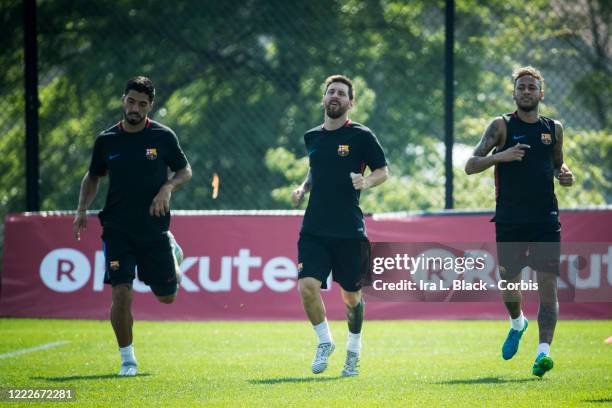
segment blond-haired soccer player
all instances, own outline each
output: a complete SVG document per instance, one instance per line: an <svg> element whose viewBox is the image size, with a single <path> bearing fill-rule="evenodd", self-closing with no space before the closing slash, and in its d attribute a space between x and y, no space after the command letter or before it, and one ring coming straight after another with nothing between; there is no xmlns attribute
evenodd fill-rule
<svg viewBox="0 0 612 408"><path fill-rule="evenodd" d="M491 167L495 166L496 198L495 225L500 278L512 282L520 282L522 269L527 265L536 270L540 302L538 314L539 341L532 373L540 378L553 367L550 351L558 315L557 278L559 274L560 234L559 211L554 189L554 178L558 179L560 185L565 187L573 185L574 177L564 160L563 151L563 127L560 122L539 114L539 103L544 97L544 80L541 73L534 67L528 66L517 69L513 74L514 87L513 94L516 110L495 119L490 123L465 168L467 174L479 173ZM518 350L520 340L529 325L521 309L521 290L503 290L503 300L510 316L511 328L502 348L502 357L507 360L512 358ZM487 154L494 149L493 155Z"/></svg>

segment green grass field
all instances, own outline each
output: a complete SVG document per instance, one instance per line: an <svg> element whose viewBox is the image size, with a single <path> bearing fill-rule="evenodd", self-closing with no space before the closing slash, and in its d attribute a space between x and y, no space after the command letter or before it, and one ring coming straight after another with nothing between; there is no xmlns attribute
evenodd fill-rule
<svg viewBox="0 0 612 408"><path fill-rule="evenodd" d="M135 322L135 343L140 375L130 378L115 377L119 367L119 357L110 325L107 321L0 319L0 355L56 341L67 341L71 343L43 350L0 359L0 387L21 388L58 388L73 387L78 403L53 402L51 406L241 406L376 407L403 406L451 407L466 406L560 407L573 406L609 406L612 402L612 346L602 343L612 332L612 321L560 321L551 354L555 361L555 368L540 381L531 375L537 340L537 324L535 320L523 338L519 353L510 361L501 360L500 348L509 324L504 321L370 321L365 324L360 378L340 378L345 351L346 330L344 322L331 322L332 329L337 348L327 372L316 376L310 373L310 363L315 349L315 336L307 322ZM1 403L2 406L31 406L42 403L25 402L20 404Z"/></svg>

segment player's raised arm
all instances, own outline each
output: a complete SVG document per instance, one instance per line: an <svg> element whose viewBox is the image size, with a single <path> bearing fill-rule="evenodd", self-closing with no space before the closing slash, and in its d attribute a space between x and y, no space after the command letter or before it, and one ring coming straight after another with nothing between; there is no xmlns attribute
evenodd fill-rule
<svg viewBox="0 0 612 408"><path fill-rule="evenodd" d="M479 144L475 149L473 155L467 162L465 167L465 171L468 175L481 172L498 163L504 162L521 161L525 155L525 151L532 147L526 144L518 143L506 149L489 156L488 153L495 147L502 148L506 139L506 126L503 118L496 118L488 127L484 133Z"/></svg>
<svg viewBox="0 0 612 408"><path fill-rule="evenodd" d="M306 192L310 191L312 184L312 177L311 172L309 167L307 175L303 183L299 187L295 189L292 193L291 199L294 206L298 206L301 202Z"/></svg>
<svg viewBox="0 0 612 408"><path fill-rule="evenodd" d="M387 180L389 174L388 165L380 168L376 169L369 175L365 177L360 173L350 173L351 178L353 186L356 190L363 190L377 186L383 183Z"/></svg>
<svg viewBox="0 0 612 408"><path fill-rule="evenodd" d="M79 202L77 210L77 213L73 222L73 234L76 240L80 240L81 231L86 229L87 225L87 216L86 211L96 197L100 180L99 176L92 174L88 170L82 181L79 196Z"/></svg>
<svg viewBox="0 0 612 408"><path fill-rule="evenodd" d="M474 150L473 154L467 162L465 167L465 171L468 175L481 172L495 164L495 159L493 155L488 156L489 152L496 146L499 144L502 135L503 119L497 118L491 122L485 131L479 143Z"/></svg>
<svg viewBox="0 0 612 408"><path fill-rule="evenodd" d="M564 129L562 125L559 121L555 121L556 137L557 141L553 149L553 158L555 170L555 177L559 180L559 184L564 187L568 187L574 184L574 176L572 172L564 161L563 150Z"/></svg>

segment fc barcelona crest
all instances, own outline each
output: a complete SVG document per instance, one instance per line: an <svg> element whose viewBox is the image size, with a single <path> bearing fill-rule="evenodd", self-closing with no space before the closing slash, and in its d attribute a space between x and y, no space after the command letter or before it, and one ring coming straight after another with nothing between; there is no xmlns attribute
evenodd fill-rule
<svg viewBox="0 0 612 408"><path fill-rule="evenodd" d="M552 142L552 138L550 133L542 133L541 136L541 142L545 145L550 145Z"/></svg>
<svg viewBox="0 0 612 408"><path fill-rule="evenodd" d="M157 158L157 149L155 148L150 148L146 149L146 158L150 160L156 160Z"/></svg>
<svg viewBox="0 0 612 408"><path fill-rule="evenodd" d="M338 155L341 157L345 157L349 155L349 145L339 145L338 148Z"/></svg>

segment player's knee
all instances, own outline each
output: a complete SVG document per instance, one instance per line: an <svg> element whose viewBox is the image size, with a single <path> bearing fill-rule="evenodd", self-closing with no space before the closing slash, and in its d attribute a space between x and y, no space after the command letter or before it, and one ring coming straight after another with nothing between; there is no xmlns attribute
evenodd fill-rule
<svg viewBox="0 0 612 408"><path fill-rule="evenodd" d="M314 289L310 287L305 285L302 285L298 287L299 292L302 299L307 300L313 299L315 296L315 291Z"/></svg>
<svg viewBox="0 0 612 408"><path fill-rule="evenodd" d="M537 272L537 279L539 287L552 288L556 289L557 285L557 275L553 273L543 272Z"/></svg>
<svg viewBox="0 0 612 408"><path fill-rule="evenodd" d="M307 300L307 301L315 298L318 296L319 290L315 283L302 279L298 281L298 290L302 299Z"/></svg>
<svg viewBox="0 0 612 408"><path fill-rule="evenodd" d="M343 294L343 298L345 305L351 308L355 308L361 301L361 294L358 292L344 292Z"/></svg>
<svg viewBox="0 0 612 408"><path fill-rule="evenodd" d="M541 302L546 303L557 303L557 276L553 274L547 273L538 273L538 290Z"/></svg>
<svg viewBox="0 0 612 408"><path fill-rule="evenodd" d="M123 295L123 296L131 294L132 289L131 284L127 283L120 283L112 286L112 293L116 295Z"/></svg>
<svg viewBox="0 0 612 408"><path fill-rule="evenodd" d="M176 295L170 295L168 296L157 296L158 301L161 303L166 304L170 304L174 302L176 298Z"/></svg>
<svg viewBox="0 0 612 408"><path fill-rule="evenodd" d="M128 305L131 303L132 297L132 290L130 284L120 284L112 287L112 298L113 304L118 305L116 306Z"/></svg>
<svg viewBox="0 0 612 408"><path fill-rule="evenodd" d="M360 299L354 298L350 298L346 300L345 301L345 305L351 308L355 308L360 303Z"/></svg>
<svg viewBox="0 0 612 408"><path fill-rule="evenodd" d="M544 296L548 298L556 297L557 293L557 289L556 284L539 284L538 289L540 296Z"/></svg>
<svg viewBox="0 0 612 408"><path fill-rule="evenodd" d="M354 292L346 291L342 289L341 292L342 299L346 306L353 308L357 306L360 303L361 299L361 292L359 291Z"/></svg>
<svg viewBox="0 0 612 408"><path fill-rule="evenodd" d="M522 268L500 266L500 270L499 273L500 279L509 282L513 283L517 283L521 281L522 277Z"/></svg>

